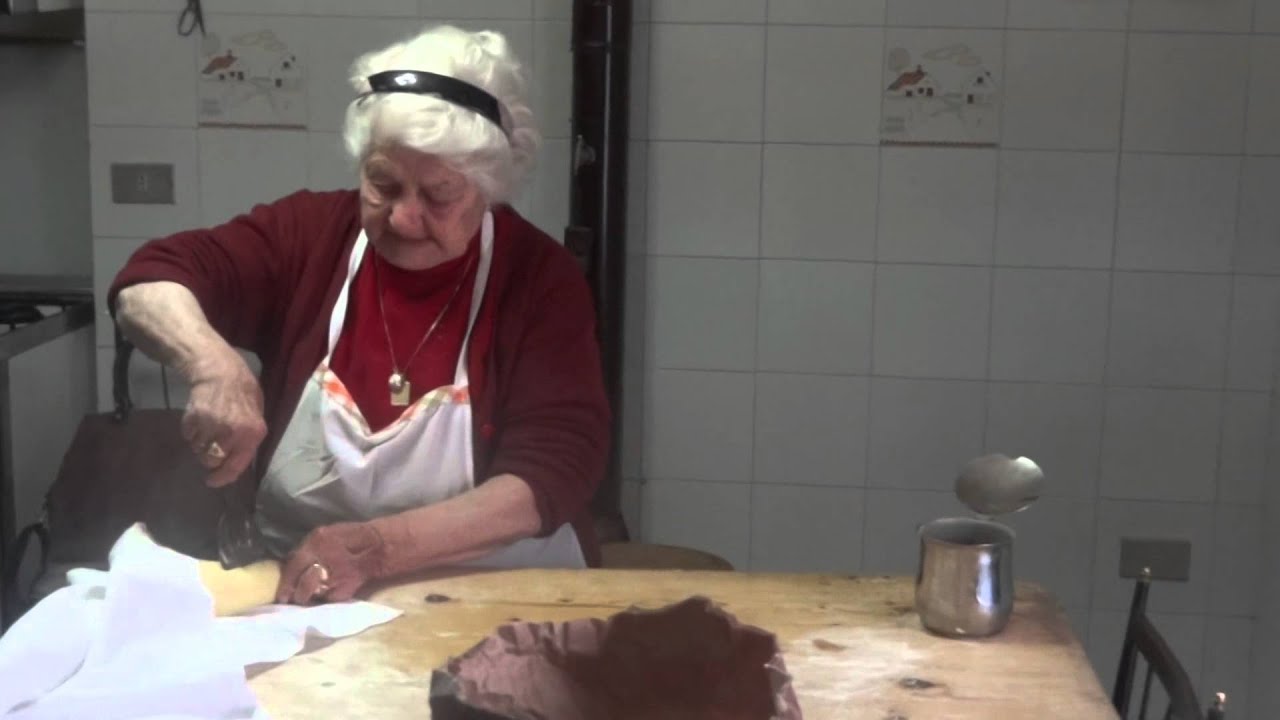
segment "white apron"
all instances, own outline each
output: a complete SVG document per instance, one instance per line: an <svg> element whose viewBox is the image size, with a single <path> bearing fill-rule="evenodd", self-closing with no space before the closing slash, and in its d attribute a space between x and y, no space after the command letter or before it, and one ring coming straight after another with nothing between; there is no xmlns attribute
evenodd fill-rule
<svg viewBox="0 0 1280 720"><path fill-rule="evenodd" d="M261 481L257 502L257 521L270 551L283 558L314 528L337 522L364 521L440 502L474 487L472 420L466 359L471 334L485 290L493 251L493 218L487 211L482 224L480 255L467 328L452 385L436 388L405 409L399 420L373 433L341 381L329 367L329 360L343 328L347 312L350 287L369 243L362 230L351 252L348 273L330 316L327 353L303 389L302 396ZM463 565L474 567L512 568L516 567L583 568L587 566L572 527L567 522L547 538L530 538L513 543Z"/></svg>

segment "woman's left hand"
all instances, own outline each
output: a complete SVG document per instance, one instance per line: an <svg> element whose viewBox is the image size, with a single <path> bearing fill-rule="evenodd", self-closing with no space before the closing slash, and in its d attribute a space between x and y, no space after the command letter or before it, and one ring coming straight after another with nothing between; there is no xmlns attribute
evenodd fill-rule
<svg viewBox="0 0 1280 720"><path fill-rule="evenodd" d="M351 522L319 527L311 532L285 561L276 595L277 603L309 604L324 601L339 602L349 600L367 583L378 576L382 565L385 546L382 536L370 523Z"/></svg>

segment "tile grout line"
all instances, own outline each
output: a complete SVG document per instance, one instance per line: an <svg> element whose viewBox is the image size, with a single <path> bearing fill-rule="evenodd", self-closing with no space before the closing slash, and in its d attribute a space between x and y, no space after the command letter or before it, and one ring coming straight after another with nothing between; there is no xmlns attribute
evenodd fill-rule
<svg viewBox="0 0 1280 720"><path fill-rule="evenodd" d="M979 434L980 442L979 454L988 453L989 441L989 427L991 415L991 399L995 334L994 321L998 273L996 266L1003 158L1001 140L1005 133L1008 87L1009 29L1010 1L1004 0L1004 28L1001 32L1000 106L997 121L997 148L994 154L995 172L992 207L992 224L990 234L990 248L988 256L988 301L985 376L981 425Z"/></svg>
<svg viewBox="0 0 1280 720"><path fill-rule="evenodd" d="M762 305L763 301L763 262L761 258L763 245L765 176L765 139L767 135L767 92L769 37L769 26L766 22L762 27L762 60L760 108L760 141L757 145L759 156L758 165L756 250L755 254L756 284L755 320L753 324L752 403L750 483L748 488L747 507L747 545L746 549L748 570L753 568L755 563L754 543L755 523L754 506L756 498L755 488L757 471L757 431L760 410L759 395L759 379ZM767 21L769 0L765 0L764 12Z"/></svg>
<svg viewBox="0 0 1280 720"><path fill-rule="evenodd" d="M1218 431L1216 441L1213 486L1213 502L1210 520L1210 544L1209 587L1218 571L1220 534L1219 509L1222 498L1222 471L1230 392L1230 374L1235 334L1235 308L1237 279L1235 275L1239 242L1239 223L1243 208L1243 190L1244 160L1249 128L1250 109L1253 99L1251 91L1254 80L1252 37L1248 43L1246 58L1246 77L1239 147L1242 157L1238 160L1235 177L1236 191L1229 266L1232 271L1228 287L1226 348L1223 357L1222 382L1224 389L1218 398ZM1209 672L1210 646L1210 624L1207 618L1202 629L1205 638L1201 651L1201 687L1207 681ZM1206 612L1213 609L1213 597L1211 593L1205 602ZM1257 5L1251 7L1250 27L1252 28ZM1257 606L1257 596L1261 587L1256 587L1252 605ZM1247 689L1248 683L1247 677L1244 681ZM1203 688L1211 693L1211 688Z"/></svg>
<svg viewBox="0 0 1280 720"><path fill-rule="evenodd" d="M872 495L871 491L873 428L873 405L876 335L876 298L879 286L879 261L883 198L882 187L884 172L884 144L877 143L875 148L876 156L875 217L871 269L871 293L867 366L868 371L863 402L866 421L863 436L863 461L861 531L857 574L862 574L868 565L868 528ZM886 1L883 16L884 25L880 34L881 65L879 79L883 83L888 50L888 27L889 5ZM877 121L877 135L883 129L883 94L878 93L880 108Z"/></svg>
<svg viewBox="0 0 1280 720"><path fill-rule="evenodd" d="M1091 532L1093 550L1089 558L1089 595L1088 600L1089 626L1092 630L1098 590L1098 559L1101 542L1100 531L1105 500L1102 485L1107 438L1107 411L1110 404L1110 386L1108 379L1110 374L1114 327L1116 266L1118 251L1125 139L1125 130L1130 52L1130 33L1128 29L1133 11L1131 2L1125 9L1125 30L1123 36L1123 54L1119 92L1120 102L1115 159L1115 186L1112 194L1113 198L1110 257L1107 280L1107 309L1104 334L1102 379L1102 405L1097 435L1099 442L1095 465L1093 493L1094 503Z"/></svg>

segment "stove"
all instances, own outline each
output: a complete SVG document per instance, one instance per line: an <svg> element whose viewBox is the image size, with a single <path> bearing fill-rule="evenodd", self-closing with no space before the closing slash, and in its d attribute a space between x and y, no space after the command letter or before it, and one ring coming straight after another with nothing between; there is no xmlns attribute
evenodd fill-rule
<svg viewBox="0 0 1280 720"><path fill-rule="evenodd" d="M15 483L13 405L15 390L22 391L22 386L11 386L10 364L14 358L90 325L94 322L94 301L91 277L0 275L0 577L4 577L14 559L10 557L18 523L28 521L18 515ZM6 628L12 617L6 593L0 592L0 631Z"/></svg>

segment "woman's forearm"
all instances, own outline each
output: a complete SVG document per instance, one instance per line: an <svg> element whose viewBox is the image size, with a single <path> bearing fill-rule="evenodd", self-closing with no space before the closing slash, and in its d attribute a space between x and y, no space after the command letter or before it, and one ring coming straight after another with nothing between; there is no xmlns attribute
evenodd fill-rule
<svg viewBox="0 0 1280 720"><path fill-rule="evenodd" d="M235 351L210 324L195 295L183 285L172 282L149 282L131 286L120 291L117 300L116 319L122 332L140 351L160 363L175 369L190 383L226 369L219 367L239 357Z"/></svg>
<svg viewBox="0 0 1280 720"><path fill-rule="evenodd" d="M533 492L525 481L513 475L500 475L450 499L372 521L385 544L385 553L380 575L391 577L433 567L464 562L484 555L506 544L536 535L542 525Z"/></svg>

